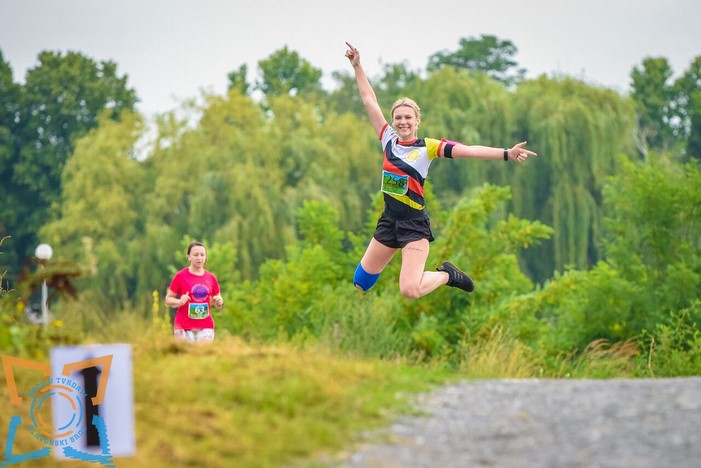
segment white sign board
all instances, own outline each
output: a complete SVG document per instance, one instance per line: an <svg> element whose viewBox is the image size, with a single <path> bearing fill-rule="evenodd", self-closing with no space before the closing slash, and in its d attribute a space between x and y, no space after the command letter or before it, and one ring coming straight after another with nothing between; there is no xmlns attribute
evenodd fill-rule
<svg viewBox="0 0 701 468"><path fill-rule="evenodd" d="M51 397L51 402L54 434L53 439L53 452L57 459L77 459L102 464L112 464L111 457L133 456L135 452L132 358L131 346L127 344L96 345L56 347L51 350L51 380L46 397Z"/></svg>

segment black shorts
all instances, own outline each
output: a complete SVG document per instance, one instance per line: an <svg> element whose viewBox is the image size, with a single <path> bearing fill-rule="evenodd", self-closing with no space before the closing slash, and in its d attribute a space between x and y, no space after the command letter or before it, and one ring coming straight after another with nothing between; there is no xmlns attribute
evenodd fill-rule
<svg viewBox="0 0 701 468"><path fill-rule="evenodd" d="M383 213L379 219L373 236L377 241L386 246L392 248L404 248L408 243L426 238L431 243L434 239L431 230L429 216L424 216L411 219L396 220Z"/></svg>

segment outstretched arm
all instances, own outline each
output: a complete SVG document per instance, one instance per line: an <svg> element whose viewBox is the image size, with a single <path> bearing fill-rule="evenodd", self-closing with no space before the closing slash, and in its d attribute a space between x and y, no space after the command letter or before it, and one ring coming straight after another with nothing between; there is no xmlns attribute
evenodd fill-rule
<svg viewBox="0 0 701 468"><path fill-rule="evenodd" d="M494 160L504 159L504 148L499 148L474 145L468 146L457 142L452 149L451 156L454 158L470 158ZM528 150L523 147L528 143L524 141L515 145L511 148L507 150L508 159L519 162L523 162L530 156L538 156L535 152Z"/></svg>
<svg viewBox="0 0 701 468"><path fill-rule="evenodd" d="M345 54L353 67L360 96L364 105L369 118L377 135L380 136L381 131L387 123L379 105L373 89L370 84L368 79L360 62L360 55L359 51L346 41L348 48Z"/></svg>

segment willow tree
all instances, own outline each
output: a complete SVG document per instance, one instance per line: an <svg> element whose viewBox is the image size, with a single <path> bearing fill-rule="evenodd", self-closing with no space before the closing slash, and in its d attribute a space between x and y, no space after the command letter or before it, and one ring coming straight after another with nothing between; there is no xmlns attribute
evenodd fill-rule
<svg viewBox="0 0 701 468"><path fill-rule="evenodd" d="M163 144L159 143L148 161L152 165L155 189L148 199L149 227L152 232L164 231L169 243L169 257L185 235L208 241L232 241L239 256L237 266L245 277L250 277L264 258L284 256L284 245L290 234L286 214L285 200L282 196L283 176L280 153L270 136L263 112L250 98L233 89L227 96L209 96L204 106L199 109L200 120L188 128L177 122L163 126Z"/></svg>
<svg viewBox="0 0 701 468"><path fill-rule="evenodd" d="M438 138L445 138L471 145L475 144L501 147L512 141L511 98L504 85L481 73L460 71L447 67L432 74L425 80L416 84L410 91L422 109L422 122L419 128L420 135ZM438 196L445 195L447 191L459 196L487 181L501 183L505 182L505 166L489 161L439 161L432 166L430 176Z"/></svg>
<svg viewBox="0 0 701 468"><path fill-rule="evenodd" d="M283 96L269 100L272 116L270 123L272 141L277 141L275 146L280 152L280 166L284 173L284 196L289 207L289 222L294 223L294 212L303 206L304 201L323 201L329 203L339 213L341 229L354 231L362 227L367 211L371 207L372 195L378 191L382 154L380 146L366 118L360 120L354 115L347 113L340 115L332 111L326 111L316 100L297 97Z"/></svg>
<svg viewBox="0 0 701 468"><path fill-rule="evenodd" d="M602 190L608 176L615 174L618 154L631 154L635 122L635 114L631 101L608 89L593 87L569 78L558 80L543 77L521 84L515 93L513 111L516 118L517 133L527 137L530 148L540 154L534 164L523 165L515 175L512 182L514 195L512 203L516 214L524 218L541 220L555 229L553 240L524 254L532 274L540 280L550 277L554 270L562 270L569 266L584 269L594 264L599 257Z"/></svg>
<svg viewBox="0 0 701 468"><path fill-rule="evenodd" d="M135 273L130 251L132 242L140 236L142 198L146 180L146 174L141 164L134 157L133 149L142 132L142 120L137 114L124 113L119 123L104 117L98 127L76 142L76 150L66 163L62 173L62 188L57 219L43 226L40 232L41 237L53 246L57 258L78 262L90 287L100 292L104 298L113 300L115 304L123 304L133 292Z"/></svg>
<svg viewBox="0 0 701 468"><path fill-rule="evenodd" d="M26 72L18 103L11 101L15 88L9 87L7 71L0 58L1 78L0 101L10 100L10 126L13 150L3 159L4 170L0 170L0 186L10 195L0 215L5 232L13 237L8 247L12 252L9 256L20 262L31 255L37 243L36 233L47 220L54 219L52 205L60 198L62 169L75 150L75 140L97 126L100 116L117 120L122 111L133 110L137 98L134 90L127 87L127 76L119 76L115 62L97 62L77 52L60 53L43 51L38 56L38 64Z"/></svg>

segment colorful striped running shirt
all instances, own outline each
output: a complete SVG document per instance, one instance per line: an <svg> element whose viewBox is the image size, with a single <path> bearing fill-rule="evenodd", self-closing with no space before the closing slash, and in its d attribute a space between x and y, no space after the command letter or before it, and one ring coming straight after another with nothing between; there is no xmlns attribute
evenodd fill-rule
<svg viewBox="0 0 701 468"><path fill-rule="evenodd" d="M400 142L397 134L389 124L385 124L381 132L380 139L382 145L384 158L381 190L384 194L385 210L389 215L397 219L408 219L423 216L425 204L424 197L424 185L431 162L441 154L441 150L446 144L452 147L453 143L443 139L439 140L430 138L418 138L408 142Z"/></svg>

